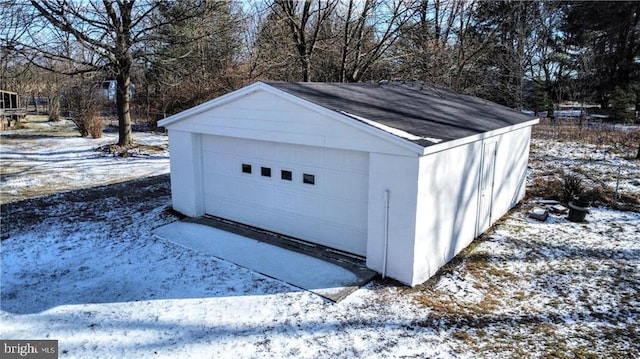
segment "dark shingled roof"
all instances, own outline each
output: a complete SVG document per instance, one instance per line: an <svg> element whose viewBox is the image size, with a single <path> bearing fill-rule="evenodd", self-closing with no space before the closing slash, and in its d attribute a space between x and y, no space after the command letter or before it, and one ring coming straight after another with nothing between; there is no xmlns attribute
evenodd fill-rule
<svg viewBox="0 0 640 359"><path fill-rule="evenodd" d="M504 106L472 96L459 94L449 90L417 82L343 83L310 83L264 82L268 85L331 110L346 114L355 115L354 120L359 117L421 137L432 138L449 141L533 120L532 116ZM425 139L417 139L411 141L426 147L436 143Z"/></svg>

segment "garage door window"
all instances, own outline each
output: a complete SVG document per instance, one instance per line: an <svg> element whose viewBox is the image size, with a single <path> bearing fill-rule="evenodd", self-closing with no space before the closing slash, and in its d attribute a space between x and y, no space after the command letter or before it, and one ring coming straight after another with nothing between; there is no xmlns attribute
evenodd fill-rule
<svg viewBox="0 0 640 359"><path fill-rule="evenodd" d="M271 168L267 167L261 167L261 175L265 177L271 177Z"/></svg>
<svg viewBox="0 0 640 359"><path fill-rule="evenodd" d="M292 171L286 170L281 170L281 179L284 180L288 181L292 181Z"/></svg>
<svg viewBox="0 0 640 359"><path fill-rule="evenodd" d="M252 166L249 164L242 164L242 173L252 174Z"/></svg>
<svg viewBox="0 0 640 359"><path fill-rule="evenodd" d="M305 174L307 173L303 174L303 183L306 184L315 185L315 175L311 174Z"/></svg>

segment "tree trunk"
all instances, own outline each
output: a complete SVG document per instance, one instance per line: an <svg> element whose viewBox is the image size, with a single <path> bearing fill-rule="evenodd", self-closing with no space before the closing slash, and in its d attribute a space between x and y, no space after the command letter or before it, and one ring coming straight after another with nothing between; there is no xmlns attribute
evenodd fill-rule
<svg viewBox="0 0 640 359"><path fill-rule="evenodd" d="M34 109L36 116L37 114L38 116L39 112L38 102L35 94L32 94L32 98L34 105Z"/></svg>
<svg viewBox="0 0 640 359"><path fill-rule="evenodd" d="M119 135L118 146L127 146L133 144L131 129L130 98L130 77L129 70L123 70L118 75L116 79L117 81L116 101L119 126Z"/></svg>
<svg viewBox="0 0 640 359"><path fill-rule="evenodd" d="M353 0L349 0L347 11L347 15L345 21L343 33L341 57L340 67L339 82L344 84L346 77L346 72L347 52L348 54L350 44L349 37L351 17L354 5Z"/></svg>
<svg viewBox="0 0 640 359"><path fill-rule="evenodd" d="M301 59L303 71L303 82L311 82L311 63L309 57L305 54Z"/></svg>
<svg viewBox="0 0 640 359"><path fill-rule="evenodd" d="M48 100L48 117L49 121L59 121L61 120L60 115L60 100L59 96L55 95L53 97L49 97Z"/></svg>
<svg viewBox="0 0 640 359"><path fill-rule="evenodd" d="M132 24L131 11L133 7L134 1L127 3L118 2L119 5L120 19L115 15L111 7L107 7L107 11L113 21L121 24L117 31L116 60L116 80L117 86L116 97L116 101L119 125L119 135L118 146L128 146L133 144L131 128L130 98L131 70L134 61L131 50L131 26Z"/></svg>

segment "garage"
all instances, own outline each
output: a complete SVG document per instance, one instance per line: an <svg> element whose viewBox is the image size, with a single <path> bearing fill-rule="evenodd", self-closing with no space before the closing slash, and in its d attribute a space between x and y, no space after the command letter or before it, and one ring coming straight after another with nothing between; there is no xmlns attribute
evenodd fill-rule
<svg viewBox="0 0 640 359"><path fill-rule="evenodd" d="M419 82L326 83L257 82L162 120L158 124L169 130L172 207L188 217L212 216L282 234L361 257L369 269L409 285L423 283L524 198L531 128L538 120L524 113L488 101Z"/></svg>
<svg viewBox="0 0 640 359"><path fill-rule="evenodd" d="M367 233L368 157L367 153L309 146L217 136L205 136L202 142L205 206L205 213L295 237L365 257Z"/></svg>

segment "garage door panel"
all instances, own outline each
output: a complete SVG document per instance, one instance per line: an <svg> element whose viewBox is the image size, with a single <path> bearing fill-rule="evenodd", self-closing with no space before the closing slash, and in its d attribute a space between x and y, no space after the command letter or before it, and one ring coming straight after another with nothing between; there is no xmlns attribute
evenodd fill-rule
<svg viewBox="0 0 640 359"><path fill-rule="evenodd" d="M296 196L296 209L297 213L308 216L317 217L321 215L321 205L322 197L316 194L302 192L298 192Z"/></svg>
<svg viewBox="0 0 640 359"><path fill-rule="evenodd" d="M235 157L223 157L221 156L217 158L213 156L204 155L203 165L204 169L203 172L213 173L227 176L241 168L241 164L242 162L239 158Z"/></svg>
<svg viewBox="0 0 640 359"><path fill-rule="evenodd" d="M277 212L270 208L258 207L252 207L252 215L256 225L264 223L280 223L285 216L278 216L278 212Z"/></svg>
<svg viewBox="0 0 640 359"><path fill-rule="evenodd" d="M275 150L276 156L275 158L283 163L295 164L297 161L296 151L292 150L291 146L276 146Z"/></svg>
<svg viewBox="0 0 640 359"><path fill-rule="evenodd" d="M366 232L358 231L348 227L332 226L324 226L322 233L322 241L327 245L334 248L340 248L340 249L351 253L366 254L366 241L358 241L352 239L361 238L366 238Z"/></svg>
<svg viewBox="0 0 640 359"><path fill-rule="evenodd" d="M261 185L253 181L241 180L243 179L238 180L228 176L220 176L218 175L214 181L209 180L205 182L205 195L212 198L217 198L225 200L244 202L249 203L260 202L265 200L265 192ZM212 178L213 176L208 177Z"/></svg>
<svg viewBox="0 0 640 359"><path fill-rule="evenodd" d="M344 199L350 199L358 201L368 201L368 186L362 184L369 180L367 175L336 170L327 170L323 172L322 184L331 187L331 190L328 195Z"/></svg>
<svg viewBox="0 0 640 359"><path fill-rule="evenodd" d="M276 201L278 208L285 211L292 212L296 211L296 191L292 190L279 188L276 192L277 201Z"/></svg>
<svg viewBox="0 0 640 359"><path fill-rule="evenodd" d="M255 155L259 156L262 158L272 159L276 159L276 143L271 142L259 141L252 141L255 148Z"/></svg>
<svg viewBox="0 0 640 359"><path fill-rule="evenodd" d="M249 182L251 181L236 181L231 184L231 189L229 192L232 200L241 200L248 203L263 202L271 199L270 196L270 191L265 191L260 184Z"/></svg>
<svg viewBox="0 0 640 359"><path fill-rule="evenodd" d="M228 138L217 136L205 136L202 140L202 147L204 151L208 151L216 153L233 154L239 153L236 149L237 146L241 152L240 145L240 141L233 142ZM247 154L250 155L254 155L254 152L249 150ZM244 147L245 149L248 147Z"/></svg>
<svg viewBox="0 0 640 359"><path fill-rule="evenodd" d="M203 143L203 170L206 213L292 236L361 255L366 255L368 182L368 154L343 150L213 136L205 136ZM315 184L304 184L302 178L305 173L315 175ZM291 171L292 181L280 178L282 169ZM252 174L242 173L242 163L252 164ZM261 176L260 167L271 168L271 177Z"/></svg>
<svg viewBox="0 0 640 359"><path fill-rule="evenodd" d="M327 169L322 172L322 176L321 180L319 184L326 186L331 189L325 192L329 194L338 197L344 197L350 192L347 185L343 185L345 178L350 176L345 172L331 169Z"/></svg>
<svg viewBox="0 0 640 359"><path fill-rule="evenodd" d="M212 214L218 215L230 219L241 218L246 211L247 206L237 202L231 201L214 196L206 196L206 212Z"/></svg>
<svg viewBox="0 0 640 359"><path fill-rule="evenodd" d="M289 228L291 228L291 235L296 237L310 241L317 241L321 240L320 232L321 228L320 224L317 220L317 218L300 215L298 215L291 218L295 219L289 223Z"/></svg>
<svg viewBox="0 0 640 359"><path fill-rule="evenodd" d="M328 220L334 223L347 226L351 226L361 230L367 228L367 222L365 217L363 220L360 212L363 204L361 203L348 200L339 200L329 200L323 201L322 205L323 219Z"/></svg>
<svg viewBox="0 0 640 359"><path fill-rule="evenodd" d="M348 198L356 201L363 202L365 207L368 200L368 175L362 174L358 175L357 174L344 178L345 189L348 193L345 194L345 198Z"/></svg>
<svg viewBox="0 0 640 359"><path fill-rule="evenodd" d="M347 151L341 150L328 149L324 151L323 162L323 167L328 168L345 168L347 166L345 152Z"/></svg>
<svg viewBox="0 0 640 359"><path fill-rule="evenodd" d="M205 189L204 193L206 198L212 195L220 195L226 193L225 188L229 183L221 179L213 181L209 179L213 176L207 176L205 173L205 179L203 184ZM205 204L209 202L205 201Z"/></svg>
<svg viewBox="0 0 640 359"><path fill-rule="evenodd" d="M250 140L246 139L239 139L217 136L215 141L214 139L215 147L211 148L212 151L218 153L224 153L233 155L238 156L247 156L252 157L259 153L257 149L257 145L255 141ZM203 148L209 149L207 146Z"/></svg>
<svg viewBox="0 0 640 359"><path fill-rule="evenodd" d="M203 166L203 172L213 172L215 168L214 167L218 161L219 160L215 157L219 157L221 156L216 156L214 152L204 151L203 152L203 156L202 160Z"/></svg>

